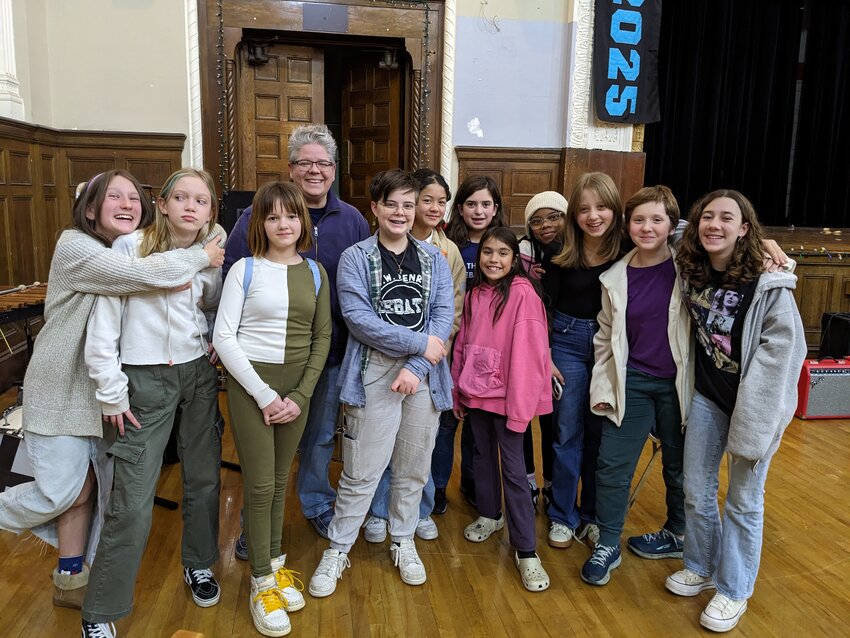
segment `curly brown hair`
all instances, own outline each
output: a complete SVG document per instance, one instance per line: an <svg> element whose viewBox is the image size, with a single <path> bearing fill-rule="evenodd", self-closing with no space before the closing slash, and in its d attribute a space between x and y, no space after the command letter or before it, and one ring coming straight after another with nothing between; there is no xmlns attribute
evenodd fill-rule
<svg viewBox="0 0 850 638"><path fill-rule="evenodd" d="M737 191L728 189L720 189L707 194L692 206L688 218L688 225L684 232L677 259L681 274L687 283L698 289L704 288L710 283L711 263L699 239L699 230L700 220L704 210L713 201L720 198L729 198L737 204L742 216L742 223L749 225L746 234L737 241L721 283L736 285L745 284L758 278L763 270L764 255L762 246L764 234L752 204L744 195Z"/></svg>

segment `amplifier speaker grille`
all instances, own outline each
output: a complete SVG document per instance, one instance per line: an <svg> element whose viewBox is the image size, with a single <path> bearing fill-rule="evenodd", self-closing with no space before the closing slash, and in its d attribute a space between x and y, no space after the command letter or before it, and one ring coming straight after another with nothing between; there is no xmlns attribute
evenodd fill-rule
<svg viewBox="0 0 850 638"><path fill-rule="evenodd" d="M808 418L841 415L850 415L850 369L837 368L833 369L827 369L810 370L808 405L807 414Z"/></svg>

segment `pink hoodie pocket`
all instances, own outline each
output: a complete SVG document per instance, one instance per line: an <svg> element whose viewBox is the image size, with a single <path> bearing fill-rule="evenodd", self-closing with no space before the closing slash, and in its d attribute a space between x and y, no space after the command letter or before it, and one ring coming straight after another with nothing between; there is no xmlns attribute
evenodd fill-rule
<svg viewBox="0 0 850 638"><path fill-rule="evenodd" d="M473 344L466 344L464 348L464 365L458 380L458 388L462 394L469 397L484 398L499 398L504 397L504 384L501 371L501 352L495 349Z"/></svg>

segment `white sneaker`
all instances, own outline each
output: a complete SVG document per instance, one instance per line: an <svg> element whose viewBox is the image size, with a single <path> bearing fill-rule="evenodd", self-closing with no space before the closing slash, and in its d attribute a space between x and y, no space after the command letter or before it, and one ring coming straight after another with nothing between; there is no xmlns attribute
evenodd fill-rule
<svg viewBox="0 0 850 638"><path fill-rule="evenodd" d="M385 541L387 536L387 520L374 516L369 516L364 525L364 537L367 542L372 543L381 543Z"/></svg>
<svg viewBox="0 0 850 638"><path fill-rule="evenodd" d="M420 585L426 582L426 572L423 564L420 559L416 550L415 544L412 539L406 539L401 541L397 544L393 543L390 548L391 557L394 563L399 569L401 577L403 582L409 585Z"/></svg>
<svg viewBox="0 0 850 638"><path fill-rule="evenodd" d="M733 600L722 594L716 593L700 616L700 624L707 629L717 632L727 632L734 628L747 608L747 600Z"/></svg>
<svg viewBox="0 0 850 638"><path fill-rule="evenodd" d="M600 531L598 527L595 523L582 523L574 534L574 538L580 541L584 541L589 548L593 550L599 542L600 536Z"/></svg>
<svg viewBox="0 0 850 638"><path fill-rule="evenodd" d="M345 568L350 567L350 563L347 554L334 549L328 549L324 551L320 562L311 578L308 589L309 593L314 597L325 597L331 595L335 590L337 581L342 575Z"/></svg>
<svg viewBox="0 0 850 638"><path fill-rule="evenodd" d="M551 521L548 536L548 544L553 547L558 548L568 548L572 543L574 535L573 530L566 525L557 521Z"/></svg>
<svg viewBox="0 0 850 638"><path fill-rule="evenodd" d="M291 630L290 620L285 609L286 603L281 592L278 588L274 574L260 577L251 577L250 609L254 625L258 632L265 636L278 637L288 635Z"/></svg>
<svg viewBox="0 0 850 638"><path fill-rule="evenodd" d="M281 592L285 600L287 612L293 612L301 609L305 606L305 602L302 592L304 588L302 581L298 577L301 573L285 568L286 555L283 554L278 557L271 560L271 565L278 588Z"/></svg>
<svg viewBox="0 0 850 638"><path fill-rule="evenodd" d="M439 532L436 524L430 516L428 516L418 521L415 532L416 536L423 540L433 540L438 538Z"/></svg>
<svg viewBox="0 0 850 638"><path fill-rule="evenodd" d="M716 588L710 576L701 576L688 569L683 569L672 574L666 579L665 586L669 591L680 596L685 596L690 597L698 595L701 591Z"/></svg>
<svg viewBox="0 0 850 638"><path fill-rule="evenodd" d="M550 585L550 581L547 573L543 567L537 554L531 558L519 558L518 553L515 553L515 563L521 575L522 583L526 590L533 592L542 591L548 589Z"/></svg>

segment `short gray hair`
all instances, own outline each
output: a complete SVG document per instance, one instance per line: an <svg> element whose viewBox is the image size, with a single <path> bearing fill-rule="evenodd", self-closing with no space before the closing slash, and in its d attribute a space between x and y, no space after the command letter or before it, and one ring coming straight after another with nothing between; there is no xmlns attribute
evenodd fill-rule
<svg viewBox="0 0 850 638"><path fill-rule="evenodd" d="M288 151L289 161L294 163L298 158L298 154L302 147L308 144L317 144L323 147L329 155L331 161L336 161L337 146L335 141L327 126L323 124L310 124L296 128L290 136L288 140Z"/></svg>

